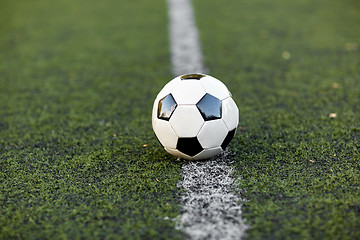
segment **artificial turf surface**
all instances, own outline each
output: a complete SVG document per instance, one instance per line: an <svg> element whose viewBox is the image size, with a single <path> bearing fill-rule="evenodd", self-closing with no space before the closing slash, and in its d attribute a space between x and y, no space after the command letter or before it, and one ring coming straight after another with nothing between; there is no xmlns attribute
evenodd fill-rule
<svg viewBox="0 0 360 240"><path fill-rule="evenodd" d="M236 164L237 172L241 177L240 186L243 196L247 201L243 207L244 217L251 228L248 232L248 239L360 239L360 92L360 3L354 0L340 1L311 0L293 1L282 0L268 1L259 0L249 1L228 0L225 5L222 1L195 0L194 4L205 57L205 63L213 75L226 82L240 108L240 128L231 147Z"/></svg>
<svg viewBox="0 0 360 240"><path fill-rule="evenodd" d="M173 220L179 213L179 191L175 185L180 181L181 163L164 152L151 131L151 103L161 88L171 77L166 1L104 1L66 0L51 2L43 0L27 1L6 1L0 3L0 239L51 239L132 238L183 239L183 234L175 229ZM360 234L360 165L359 161L360 109L360 30L360 5L356 0L335 1L315 0L289 1L281 0L227 1L193 0L207 67L212 75L224 81L231 91L240 109L240 127L230 147L237 174L241 176L240 185L242 196L248 200L243 206L244 217L251 228L248 232L247 239L357 239ZM336 117L329 118L330 113L336 113Z"/></svg>
<svg viewBox="0 0 360 240"><path fill-rule="evenodd" d="M168 44L166 3L162 1L151 2L146 0L126 1L96 1L70 0L52 1L39 0L35 1L0 1L0 188L0 239L108 239L171 238L180 238L182 234L174 229L174 219L179 213L177 184L180 179L181 165L161 149L152 131L151 124L152 102L159 90L171 77Z"/></svg>

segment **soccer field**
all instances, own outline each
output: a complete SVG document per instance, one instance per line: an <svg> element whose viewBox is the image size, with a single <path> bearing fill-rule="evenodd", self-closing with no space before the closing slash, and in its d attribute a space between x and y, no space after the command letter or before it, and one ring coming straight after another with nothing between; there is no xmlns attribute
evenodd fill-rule
<svg viewBox="0 0 360 240"><path fill-rule="evenodd" d="M194 1L206 64L212 73L227 82L240 108L240 129L231 147L241 179L242 196L248 200L243 207L244 217L252 228L248 232L248 239L360 239L360 217L360 156L359 152L360 142L360 32L358 28L360 21L360 6L358 1L260 1L226 1L228 2L198 0ZM216 9L216 15L208 14Z"/></svg>
<svg viewBox="0 0 360 240"><path fill-rule="evenodd" d="M151 116L153 101L161 88L172 78L168 25L167 2L142 0L124 1L107 0L103 1L67 0L52 2L43 0L27 1L6 1L0 1L0 239L185 239L186 235L175 227L181 208L180 196L183 190L176 186L181 180L181 169L184 163L164 151L152 131ZM245 239L360 239L360 30L360 4L357 0L239 1L192 0L206 67L211 75L220 79L228 86L240 110L240 123L227 157L232 160L236 177L240 177L238 193L247 202L242 202L243 217L249 226Z"/></svg>

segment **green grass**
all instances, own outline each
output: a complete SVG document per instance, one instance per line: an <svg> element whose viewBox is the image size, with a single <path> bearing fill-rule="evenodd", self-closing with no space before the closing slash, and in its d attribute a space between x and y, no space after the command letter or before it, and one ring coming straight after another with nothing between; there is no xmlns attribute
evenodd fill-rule
<svg viewBox="0 0 360 240"><path fill-rule="evenodd" d="M55 2L36 0L30 2L4 0L0 5L0 239L183 239L184 235L174 228L175 222L171 220L179 214L179 190L175 187L181 177L181 164L163 151L151 129L151 114L152 102L159 90L171 77L166 1L107 1L64 0ZM240 185L243 197L248 200L243 206L244 216L251 227L247 239L356 239L360 234L360 156L359 152L360 130L360 31L360 4L354 0L335 1L315 0L288 1L282 0L225 1L193 0L206 63L212 75L224 81L231 91L240 109L240 127L230 147L236 170L241 177ZM336 118L329 118L330 113L336 113Z"/></svg>
<svg viewBox="0 0 360 240"><path fill-rule="evenodd" d="M240 108L240 128L231 147L236 164L237 172L241 177L240 186L243 197L248 200L243 207L244 216L251 228L248 232L248 239L359 239L360 233L360 143L360 32L357 28L360 24L360 9L357 1L322 1L288 1L284 0L268 1L228 1L227 2L198 0L194 2L206 64L213 75L223 80L229 87ZM336 113L335 119L328 116L332 113Z"/></svg>
<svg viewBox="0 0 360 240"><path fill-rule="evenodd" d="M182 234L174 229L174 222L170 220L178 215L179 199L176 185L180 177L180 164L162 150L151 129L151 113L152 103L158 91L171 77L169 60L166 5L163 1L151 2L142 0L130 1L72 1L68 0L53 2L38 0L34 1L1 1L0 8L0 239L115 239L164 238L181 238Z"/></svg>

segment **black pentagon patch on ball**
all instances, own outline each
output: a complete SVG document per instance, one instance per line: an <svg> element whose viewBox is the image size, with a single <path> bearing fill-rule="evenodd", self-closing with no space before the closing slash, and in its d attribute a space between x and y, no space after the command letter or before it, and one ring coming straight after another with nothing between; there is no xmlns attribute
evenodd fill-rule
<svg viewBox="0 0 360 240"><path fill-rule="evenodd" d="M158 108L157 115L159 119L168 120L169 120L172 114L176 108L177 106L177 104L172 95L173 94L168 94L168 95L161 99L158 104Z"/></svg>
<svg viewBox="0 0 360 240"><path fill-rule="evenodd" d="M221 100L207 93L203 97L196 105L200 112L204 120L207 121L211 120L220 119L221 118L222 110L222 105Z"/></svg>
<svg viewBox="0 0 360 240"><path fill-rule="evenodd" d="M196 136L192 138L179 138L177 143L177 147L176 147L179 151L192 157L201 152L203 149Z"/></svg>
<svg viewBox="0 0 360 240"><path fill-rule="evenodd" d="M180 76L181 80L200 80L201 78L207 76L203 74L186 74L188 75L182 75L181 78Z"/></svg>
<svg viewBox="0 0 360 240"><path fill-rule="evenodd" d="M237 129L232 129L234 130L229 131L222 144L221 145L222 149L225 150L228 145L233 138L235 133L235 130Z"/></svg>

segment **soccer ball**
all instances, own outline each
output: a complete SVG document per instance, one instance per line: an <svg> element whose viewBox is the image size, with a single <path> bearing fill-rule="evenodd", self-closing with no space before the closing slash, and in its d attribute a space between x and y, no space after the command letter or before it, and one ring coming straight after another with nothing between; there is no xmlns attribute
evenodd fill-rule
<svg viewBox="0 0 360 240"><path fill-rule="evenodd" d="M191 160L198 160L211 158L219 154L224 151L230 142L234 135L239 121L239 111L226 86L220 81L213 77L203 74L189 74L176 77L164 86L157 96L154 102L152 114L152 127L158 139L166 151L171 154L180 158Z"/></svg>

